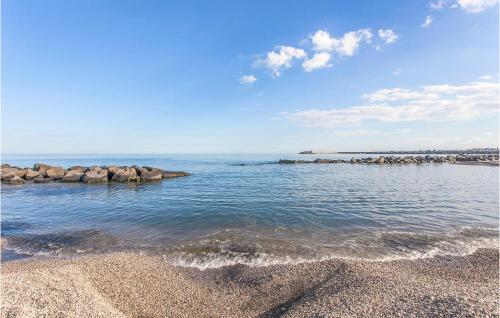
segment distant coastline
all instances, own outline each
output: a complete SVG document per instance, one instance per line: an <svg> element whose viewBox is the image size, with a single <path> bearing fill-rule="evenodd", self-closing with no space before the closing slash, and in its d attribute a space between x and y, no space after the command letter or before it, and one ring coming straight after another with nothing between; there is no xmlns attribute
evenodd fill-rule
<svg viewBox="0 0 500 318"><path fill-rule="evenodd" d="M499 148L473 148L469 149L458 150L460 149L452 150L437 150L435 149L403 151L402 150L396 151L316 151L308 150L299 152L298 154L499 154Z"/></svg>

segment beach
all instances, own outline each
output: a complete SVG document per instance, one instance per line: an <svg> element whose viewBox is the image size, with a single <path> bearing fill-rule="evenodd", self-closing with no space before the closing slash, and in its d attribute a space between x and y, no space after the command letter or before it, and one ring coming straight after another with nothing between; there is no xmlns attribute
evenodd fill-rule
<svg viewBox="0 0 500 318"><path fill-rule="evenodd" d="M439 257L424 259L383 262L337 259L291 265L279 265L255 267L236 265L204 270L168 265L160 256L149 256L136 253L115 253L64 260L60 259L15 261L2 263L2 317L256 317L386 317L391 316L498 317L498 251L494 249L480 249L473 254L461 257Z"/></svg>

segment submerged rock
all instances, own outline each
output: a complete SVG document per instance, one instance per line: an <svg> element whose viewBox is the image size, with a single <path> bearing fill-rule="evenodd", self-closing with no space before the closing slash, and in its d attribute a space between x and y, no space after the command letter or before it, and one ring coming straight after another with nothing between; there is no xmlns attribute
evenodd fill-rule
<svg viewBox="0 0 500 318"><path fill-rule="evenodd" d="M41 177L37 177L33 179L33 182L36 183L48 183L52 181L54 181L50 178Z"/></svg>
<svg viewBox="0 0 500 318"><path fill-rule="evenodd" d="M162 177L165 178L174 178L179 177L188 176L191 174L181 171L168 171L162 170Z"/></svg>

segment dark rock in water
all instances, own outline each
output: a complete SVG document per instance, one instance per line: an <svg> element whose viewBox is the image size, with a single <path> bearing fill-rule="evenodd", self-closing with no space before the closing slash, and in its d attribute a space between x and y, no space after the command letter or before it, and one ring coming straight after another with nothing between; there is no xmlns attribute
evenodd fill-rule
<svg viewBox="0 0 500 318"><path fill-rule="evenodd" d="M24 184L25 182L25 180L18 176L15 176L13 177L8 180L9 184Z"/></svg>
<svg viewBox="0 0 500 318"><path fill-rule="evenodd" d="M164 178L173 178L187 176L191 174L181 171L167 171L152 167L124 166L92 166L88 168L83 166L73 166L66 170L65 168L37 163L34 165L34 169L14 167L8 164L3 164L0 170L1 181L5 183L20 184L29 181L36 183L45 183L53 181L70 182L100 183L117 182L137 182L142 181L147 182L160 180Z"/></svg>
<svg viewBox="0 0 500 318"><path fill-rule="evenodd" d="M294 160L280 159L278 163L281 164L294 164L297 162Z"/></svg>
<svg viewBox="0 0 500 318"><path fill-rule="evenodd" d="M46 170L44 175L55 180L59 180L63 178L65 174L65 172L63 168L61 167L54 167Z"/></svg>
<svg viewBox="0 0 500 318"><path fill-rule="evenodd" d="M33 182L36 183L48 183L52 181L54 181L50 178L41 177L37 177L33 179Z"/></svg>
<svg viewBox="0 0 500 318"><path fill-rule="evenodd" d="M86 172L85 173L83 177L83 182L91 184L94 183L107 183L108 181L108 171L99 167L97 167L93 169Z"/></svg>
<svg viewBox="0 0 500 318"><path fill-rule="evenodd" d="M141 179L141 181L145 182L161 180L162 178L162 170L155 168L147 167L137 168L137 172Z"/></svg>
<svg viewBox="0 0 500 318"><path fill-rule="evenodd" d="M63 182L79 182L83 179L84 173L83 171L79 170L69 170L64 176L62 179Z"/></svg>
<svg viewBox="0 0 500 318"><path fill-rule="evenodd" d="M188 176L191 174L181 171L168 171L162 170L162 177L165 178L172 178Z"/></svg>
<svg viewBox="0 0 500 318"><path fill-rule="evenodd" d="M127 168L120 169L115 172L112 177L111 181L116 182L139 182L140 178L137 174L136 169L127 167Z"/></svg>

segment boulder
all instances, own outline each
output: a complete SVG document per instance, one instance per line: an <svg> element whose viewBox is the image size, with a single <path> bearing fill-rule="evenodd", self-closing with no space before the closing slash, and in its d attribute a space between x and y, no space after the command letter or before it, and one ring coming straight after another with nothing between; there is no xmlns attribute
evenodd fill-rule
<svg viewBox="0 0 500 318"><path fill-rule="evenodd" d="M296 162L295 160L281 159L280 159L278 163L281 164L295 164Z"/></svg>
<svg viewBox="0 0 500 318"><path fill-rule="evenodd" d="M191 174L181 171L168 171L162 170L162 177L165 178L172 178L188 176Z"/></svg>
<svg viewBox="0 0 500 318"><path fill-rule="evenodd" d="M40 176L40 173L37 171L31 169L27 169L26 172L25 177L24 175L25 179L30 180Z"/></svg>
<svg viewBox="0 0 500 318"><path fill-rule="evenodd" d="M46 178L42 176L41 177L37 177L33 179L34 183L47 183L52 181L52 179L50 178Z"/></svg>
<svg viewBox="0 0 500 318"><path fill-rule="evenodd" d="M2 170L4 168L12 168L12 166L8 164L2 164L1 166Z"/></svg>
<svg viewBox="0 0 500 318"><path fill-rule="evenodd" d="M126 167L128 168L123 168L116 171L113 175L111 181L116 182L139 182L140 178L137 174L137 173L136 169Z"/></svg>
<svg viewBox="0 0 500 318"><path fill-rule="evenodd" d="M24 184L25 182L25 180L18 176L15 176L11 178L7 181L11 184Z"/></svg>
<svg viewBox="0 0 500 318"><path fill-rule="evenodd" d="M26 175L26 171L27 170L14 167L8 167L4 168L1 168L0 173L0 179L3 180L7 180L14 177L18 177L21 178L25 176Z"/></svg>
<svg viewBox="0 0 500 318"><path fill-rule="evenodd" d="M67 169L71 171L72 170L74 170L84 172L88 169L88 167L80 166L73 166Z"/></svg>
<svg viewBox="0 0 500 318"><path fill-rule="evenodd" d="M83 177L83 181L90 184L93 183L107 183L108 181L108 171L99 167L96 167L99 169L96 169L90 170L86 172L85 173Z"/></svg>
<svg viewBox="0 0 500 318"><path fill-rule="evenodd" d="M80 170L69 170L64 176L62 179L63 182L80 182L83 178L84 172Z"/></svg>
<svg viewBox="0 0 500 318"><path fill-rule="evenodd" d="M150 181L157 181L162 179L162 170L155 168L147 167L137 168L137 172L140 177L141 181L147 182Z"/></svg>
<svg viewBox="0 0 500 318"><path fill-rule="evenodd" d="M377 162L379 164L384 164L385 162L385 157L381 156L377 159L376 163Z"/></svg>
<svg viewBox="0 0 500 318"><path fill-rule="evenodd" d="M113 166L109 166L108 165L107 170L113 175L122 168L117 166L111 165Z"/></svg>
<svg viewBox="0 0 500 318"><path fill-rule="evenodd" d="M55 166L51 166L51 165L37 163L36 165L35 163L33 170L37 171L43 175L45 175L45 172L50 169L52 168L56 168Z"/></svg>
<svg viewBox="0 0 500 318"><path fill-rule="evenodd" d="M65 172L63 168L61 167L54 167L46 170L44 175L55 180L59 180L63 178L65 174Z"/></svg>

